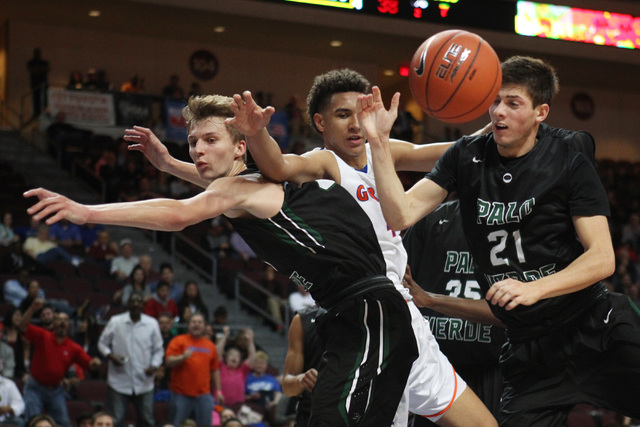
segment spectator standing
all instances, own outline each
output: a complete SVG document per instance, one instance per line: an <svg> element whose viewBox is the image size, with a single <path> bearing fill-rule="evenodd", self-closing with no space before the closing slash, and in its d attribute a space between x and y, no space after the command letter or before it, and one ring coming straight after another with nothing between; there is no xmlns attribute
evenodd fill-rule
<svg viewBox="0 0 640 427"><path fill-rule="evenodd" d="M50 67L49 62L42 58L42 53L40 48L34 48L33 52L33 56L27 63L27 67L29 74L30 86L32 93L32 117L38 117L43 110L47 105L48 73L49 75Z"/></svg>
<svg viewBox="0 0 640 427"><path fill-rule="evenodd" d="M163 342L163 347L165 351L168 347L169 343L176 335L174 328L174 319L169 313L163 312L165 313L161 313L158 319L159 326Z"/></svg>
<svg viewBox="0 0 640 427"><path fill-rule="evenodd" d="M224 349L220 356L220 368L221 390L226 405L230 406L236 403L245 401L245 389L246 381L253 368L253 363L256 352L253 334L253 331L247 334L248 346L248 358L243 361L241 351L235 346L226 347L226 340L229 338L230 328L226 325L223 330L223 336L216 342L216 347L220 349Z"/></svg>
<svg viewBox="0 0 640 427"><path fill-rule="evenodd" d="M245 387L246 401L257 404L263 408L264 415L267 420L271 419L271 412L277 405L282 396L282 389L280 384L276 377L267 373L269 358L268 354L263 351L257 351L254 358L253 365L253 370L247 378Z"/></svg>
<svg viewBox="0 0 640 427"><path fill-rule="evenodd" d="M202 314L207 323L209 319L209 311L202 299L198 284L193 280L188 280L185 285L183 296L178 302L177 306L180 319L180 323L188 323L191 316L192 315L197 312Z"/></svg>
<svg viewBox="0 0 640 427"><path fill-rule="evenodd" d="M88 223L81 226L80 227L81 236L83 245L85 249L85 252L88 252L91 247L98 239L98 233L105 229L104 226L92 223Z"/></svg>
<svg viewBox="0 0 640 427"><path fill-rule="evenodd" d="M167 282L170 286L170 298L177 302L182 298L183 293L184 289L182 285L175 280L174 272L173 268L171 264L166 262L161 264L159 271L161 277L155 282L150 285L151 290L155 291L158 283L161 281Z"/></svg>
<svg viewBox="0 0 640 427"><path fill-rule="evenodd" d="M179 316L176 302L169 296L170 284L164 281L160 281L157 286L156 292L147 300L144 306L144 313L158 320L159 314L166 312L170 314L175 318Z"/></svg>
<svg viewBox="0 0 640 427"><path fill-rule="evenodd" d="M65 313L58 313L54 325L53 331L48 331L30 323L33 313L44 306L44 300L36 299L32 305L24 314L19 327L28 341L32 344L33 352L29 376L24 387L24 398L26 407L25 416L29 419L32 415L42 414L44 410L53 417L57 423L65 427L70 427L70 422L65 401L64 391L62 385L65 376L72 364L76 363L86 369L96 369L100 364L100 359L92 358L77 344L68 337L70 326L69 316Z"/></svg>
<svg viewBox="0 0 640 427"><path fill-rule="evenodd" d="M18 427L22 427L24 424L24 419L22 418L25 408L25 403L21 393L13 380L3 374L0 378L0 424L5 425L10 425Z"/></svg>
<svg viewBox="0 0 640 427"><path fill-rule="evenodd" d="M242 259L245 263L252 259L258 258L256 254L237 231L233 230L231 233L230 238L231 256L237 258Z"/></svg>
<svg viewBox="0 0 640 427"><path fill-rule="evenodd" d="M206 324L203 316L197 313L191 317L188 327L188 333L176 336L169 344L166 353L166 366L172 368L170 387L171 392L170 409L172 425L177 426L185 419L195 412L195 420L198 426L208 426L212 424L212 414L214 403L211 393L211 381L213 381L216 390L221 390L218 356L216 345L205 336L205 328ZM211 375L203 375L207 371ZM218 403L223 404L220 398Z"/></svg>
<svg viewBox="0 0 640 427"><path fill-rule="evenodd" d="M113 259L111 264L110 273L117 279L123 281L130 276L135 266L139 264L139 257L133 254L133 245L131 239L125 238L120 241L120 254Z"/></svg>
<svg viewBox="0 0 640 427"><path fill-rule="evenodd" d="M109 361L109 366L107 380L109 386L106 407L108 411L114 415L116 427L122 427L129 403L133 403L137 416L137 426L151 426L155 424L153 416L153 403L154 375L157 369L161 366L164 354L162 338L157 320L142 313L143 299L142 293L136 291L131 294L127 305L128 311L111 317L100 337L98 345L100 351Z"/></svg>

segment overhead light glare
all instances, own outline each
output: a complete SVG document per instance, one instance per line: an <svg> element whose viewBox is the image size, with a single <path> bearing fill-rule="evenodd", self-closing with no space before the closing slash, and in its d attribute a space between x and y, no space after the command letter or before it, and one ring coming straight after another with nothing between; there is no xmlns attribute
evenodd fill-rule
<svg viewBox="0 0 640 427"><path fill-rule="evenodd" d="M98 10L92 10L87 14L91 17L99 17L101 14L102 13Z"/></svg>
<svg viewBox="0 0 640 427"><path fill-rule="evenodd" d="M339 40L333 40L330 42L330 46L333 47L341 47L343 43Z"/></svg>

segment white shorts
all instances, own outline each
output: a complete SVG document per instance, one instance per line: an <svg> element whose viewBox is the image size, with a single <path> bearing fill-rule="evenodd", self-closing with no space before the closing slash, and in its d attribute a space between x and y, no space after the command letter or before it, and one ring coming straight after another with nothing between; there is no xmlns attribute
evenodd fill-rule
<svg viewBox="0 0 640 427"><path fill-rule="evenodd" d="M399 411L406 400L404 396L408 396L408 407L409 411L435 422L442 417L467 387L466 383L455 371L448 359L440 350L437 342L432 334L428 323L412 301L407 301L411 314L412 324L418 346L419 354L418 358L414 361L399 409Z"/></svg>

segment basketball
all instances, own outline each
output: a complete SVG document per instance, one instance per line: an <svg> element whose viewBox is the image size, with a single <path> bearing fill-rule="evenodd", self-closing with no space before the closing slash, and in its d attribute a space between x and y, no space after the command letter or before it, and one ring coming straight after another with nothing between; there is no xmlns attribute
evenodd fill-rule
<svg viewBox="0 0 640 427"><path fill-rule="evenodd" d="M477 119L485 113L493 102L501 87L502 76L500 60L491 46L476 34L462 30L447 30L435 34L422 43L413 56L409 69L409 82L411 93L424 112L430 116L447 123L460 123Z"/></svg>

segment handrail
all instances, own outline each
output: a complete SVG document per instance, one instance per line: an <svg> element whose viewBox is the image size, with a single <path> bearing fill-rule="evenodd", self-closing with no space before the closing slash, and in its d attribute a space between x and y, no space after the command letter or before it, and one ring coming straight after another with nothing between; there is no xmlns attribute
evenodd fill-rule
<svg viewBox="0 0 640 427"><path fill-rule="evenodd" d="M240 272L234 280L234 289L235 301L234 308L236 312L236 318L238 318L240 311L240 303L243 303L255 310L266 319L271 321L282 330L284 331L283 337L288 336L288 327L290 323L290 317L289 306L285 304L273 293L269 291L252 279ZM242 295L240 288L241 281L264 295L277 301L280 310L284 312L284 318L282 323L263 308L258 306L250 300Z"/></svg>

